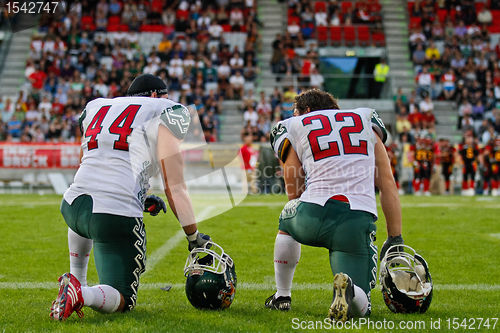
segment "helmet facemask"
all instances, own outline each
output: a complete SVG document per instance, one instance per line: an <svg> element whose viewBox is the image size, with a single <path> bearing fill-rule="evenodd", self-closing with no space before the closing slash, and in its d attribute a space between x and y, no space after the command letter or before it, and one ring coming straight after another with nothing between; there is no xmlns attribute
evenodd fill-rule
<svg viewBox="0 0 500 333"><path fill-rule="evenodd" d="M202 247L193 249L187 258L184 270L184 273L187 278L186 283L186 293L191 304L197 308L220 309L228 308L231 304L234 298L236 285L236 274L233 260L224 251L218 244L209 241Z"/></svg>
<svg viewBox="0 0 500 333"><path fill-rule="evenodd" d="M388 249L387 253L381 262L379 277L385 301L391 311L396 312L425 312L430 304L432 297L433 286L427 263L422 256L418 255L414 249L406 245L394 245Z"/></svg>

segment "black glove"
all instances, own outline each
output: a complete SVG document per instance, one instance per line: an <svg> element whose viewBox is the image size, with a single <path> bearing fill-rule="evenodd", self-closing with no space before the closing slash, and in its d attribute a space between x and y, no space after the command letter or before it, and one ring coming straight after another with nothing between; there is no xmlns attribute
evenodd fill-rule
<svg viewBox="0 0 500 333"><path fill-rule="evenodd" d="M391 246L401 244L405 244L401 235L398 236L389 236L383 245L380 254L380 262L385 256L387 251ZM401 251L402 251L402 249L398 247L397 249ZM394 249L390 251L392 252L396 250Z"/></svg>
<svg viewBox="0 0 500 333"><path fill-rule="evenodd" d="M152 216L156 216L162 209L165 214L167 209L165 202L159 197L154 195L150 195L146 197L144 205L144 212L148 212Z"/></svg>
<svg viewBox="0 0 500 333"><path fill-rule="evenodd" d="M191 235L187 235L186 238L187 238L189 243L188 248L189 251L192 251L194 248L203 247L205 243L206 243L211 240L210 236L197 231Z"/></svg>

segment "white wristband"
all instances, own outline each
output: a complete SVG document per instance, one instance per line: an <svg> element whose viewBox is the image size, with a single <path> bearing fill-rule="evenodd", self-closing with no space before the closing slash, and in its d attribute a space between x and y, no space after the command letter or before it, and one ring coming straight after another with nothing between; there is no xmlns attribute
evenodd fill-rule
<svg viewBox="0 0 500 333"><path fill-rule="evenodd" d="M199 233L199 232L197 229L193 234L187 235L186 236L188 240L189 241L191 242L196 240Z"/></svg>

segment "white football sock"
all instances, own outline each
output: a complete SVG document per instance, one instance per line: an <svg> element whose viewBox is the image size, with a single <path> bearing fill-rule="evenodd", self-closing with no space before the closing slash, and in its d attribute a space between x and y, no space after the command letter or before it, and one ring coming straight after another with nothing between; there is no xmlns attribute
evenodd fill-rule
<svg viewBox="0 0 500 333"><path fill-rule="evenodd" d="M352 314L356 317L361 317L365 316L369 308L369 301L367 296L365 292L359 287L355 285L354 286L354 297L352 301Z"/></svg>
<svg viewBox="0 0 500 333"><path fill-rule="evenodd" d="M98 285L90 287L82 287L82 294L84 301L84 305L90 307L96 311L104 313L111 313L115 312L118 308L120 304L121 297L119 292L114 288L108 285Z"/></svg>
<svg viewBox="0 0 500 333"><path fill-rule="evenodd" d="M90 253L92 248L93 240L82 237L76 233L70 228L68 228L68 244L70 256L70 273L74 275L78 279L82 286L87 286L87 269L89 258Z"/></svg>
<svg viewBox="0 0 500 333"><path fill-rule="evenodd" d="M294 240L291 236L283 234L278 234L275 241L274 256L274 260L275 278L277 290L276 297L285 296L291 296L291 290L293 277L296 266L300 258L300 254L301 248L300 243Z"/></svg>

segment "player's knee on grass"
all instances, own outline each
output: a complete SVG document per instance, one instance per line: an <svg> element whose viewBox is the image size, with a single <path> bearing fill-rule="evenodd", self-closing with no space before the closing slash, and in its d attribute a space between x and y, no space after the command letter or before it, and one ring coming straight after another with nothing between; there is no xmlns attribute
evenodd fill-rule
<svg viewBox="0 0 500 333"><path fill-rule="evenodd" d="M117 289L123 296L125 304L124 311L132 310L136 305L139 282L140 275L145 271L146 257L146 235L143 223L141 219L112 217L103 215L101 216L96 216L95 226L98 228L103 225L98 223L97 219L107 219L107 223L106 230L98 230L103 237L94 241L94 252L95 262L99 278L101 284L107 284ZM113 239L113 229L121 228L122 237L119 239Z"/></svg>

